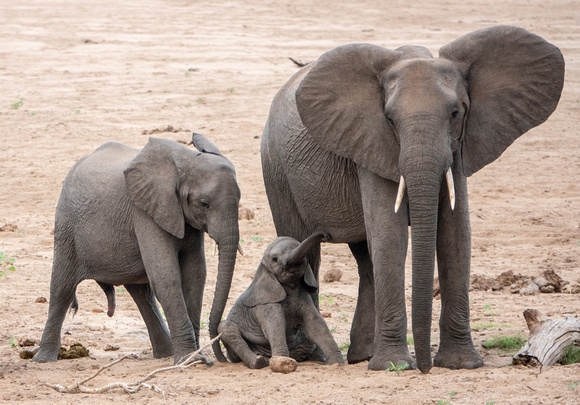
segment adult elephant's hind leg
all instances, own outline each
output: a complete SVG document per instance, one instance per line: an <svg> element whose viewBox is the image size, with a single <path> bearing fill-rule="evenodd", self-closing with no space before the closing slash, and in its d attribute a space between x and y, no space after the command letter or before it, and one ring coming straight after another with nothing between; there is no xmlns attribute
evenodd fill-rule
<svg viewBox="0 0 580 405"><path fill-rule="evenodd" d="M127 284L125 287L135 302L146 325L153 350L153 356L156 358L163 358L173 356L173 348L169 332L158 306L154 295L150 288L149 284Z"/></svg>
<svg viewBox="0 0 580 405"><path fill-rule="evenodd" d="M355 258L357 263L359 275L359 281L358 298L350 334L350 346L347 355L347 360L349 364L354 364L363 361L369 360L373 355L373 347L375 328L375 296L372 261L370 257L367 242L363 241L355 244L349 244L349 247Z"/></svg>

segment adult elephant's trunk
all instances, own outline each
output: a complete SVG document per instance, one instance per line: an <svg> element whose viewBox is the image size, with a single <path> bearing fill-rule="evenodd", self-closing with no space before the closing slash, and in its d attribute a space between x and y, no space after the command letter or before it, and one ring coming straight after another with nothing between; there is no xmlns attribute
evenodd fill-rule
<svg viewBox="0 0 580 405"><path fill-rule="evenodd" d="M440 189L444 174L450 163L450 159L439 153L433 153L425 150L423 144L414 146L416 155L401 166L401 172L406 182L411 225L412 257L412 326L417 364L418 368L424 373L428 373L432 365L431 356L430 333L432 318L432 299L435 256L437 235L437 229ZM413 151L407 150L409 155L413 156Z"/></svg>
<svg viewBox="0 0 580 405"><path fill-rule="evenodd" d="M299 264L306 256L313 247L319 243L325 238L325 233L319 232L310 236L302 242L299 246L294 249L288 257L286 265L292 265Z"/></svg>
<svg viewBox="0 0 580 405"><path fill-rule="evenodd" d="M219 259L217 279L209 320L209 332L211 340L218 335L218 327L223 315L230 289L235 265L237 250L239 242L238 215L237 209L228 214L228 218L224 218L221 226L226 230L219 236L213 237L218 246L219 254L218 259ZM223 362L227 361L221 350L219 340L213 343L213 351L218 361Z"/></svg>

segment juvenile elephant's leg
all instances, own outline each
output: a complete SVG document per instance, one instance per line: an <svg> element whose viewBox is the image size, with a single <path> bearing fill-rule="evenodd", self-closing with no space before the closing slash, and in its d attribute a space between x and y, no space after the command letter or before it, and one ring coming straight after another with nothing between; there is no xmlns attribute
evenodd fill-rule
<svg viewBox="0 0 580 405"><path fill-rule="evenodd" d="M373 355L373 347L375 328L375 297L373 267L368 248L367 242L363 241L356 244L348 244L356 260L359 274L359 281L358 298L350 333L350 344L347 356L348 364L354 364L363 361L369 360Z"/></svg>
<svg viewBox="0 0 580 405"><path fill-rule="evenodd" d="M204 235L202 231L194 232L185 243L188 249L179 253L179 259L181 271L181 277L182 291L186 304L189 317L193 326L196 340L199 345L200 326L203 296L206 279L206 264L204 250Z"/></svg>
<svg viewBox="0 0 580 405"><path fill-rule="evenodd" d="M80 280L77 280L75 273L78 270L76 266L75 260L70 258L74 253L68 251L62 252L68 248L60 248L56 245L55 250L53 267L51 279L49 309L47 321L42 336L39 350L33 358L33 361L42 363L47 362L56 362L58 357L61 341L61 329L68 310L75 297L76 289Z"/></svg>
<svg viewBox="0 0 580 405"><path fill-rule="evenodd" d="M336 343L326 323L316 308L312 305L305 306L303 317L304 321L302 328L307 338L316 344L320 348L321 348L326 358L326 364L343 364L344 362L340 349Z"/></svg>
<svg viewBox="0 0 580 405"><path fill-rule="evenodd" d="M153 357L160 358L169 357L173 355L173 348L169 332L158 306L154 295L150 288L149 284L126 284L125 287L132 297L136 304L146 325L153 350Z"/></svg>
<svg viewBox="0 0 580 405"><path fill-rule="evenodd" d="M381 178L363 169L359 169L359 175L366 230L373 266L375 293L375 315L374 354L368 365L369 369L378 370L385 370L392 364L408 363L409 367L415 367L415 363L409 353L406 341L407 321L405 305L404 282L404 271L408 240L408 225L407 202L405 198L397 214L393 211L397 193L398 185L392 181Z"/></svg>
<svg viewBox="0 0 580 405"><path fill-rule="evenodd" d="M472 341L469 320L469 299L468 294L469 288L471 243L469 213L466 178L454 172L456 201L455 210L451 210L446 188L442 191L438 223L437 246L437 258L441 300L440 335L440 343L439 350L434 359L434 366L456 369L461 368L475 368L483 366L483 361L475 349Z"/></svg>
<svg viewBox="0 0 580 405"><path fill-rule="evenodd" d="M221 335L221 339L226 347L230 361L237 362L238 358L250 369L260 369L269 365L268 360L264 357L253 352L250 348L247 343L241 335L239 328L234 324L225 320L220 323L218 330Z"/></svg>
<svg viewBox="0 0 580 405"><path fill-rule="evenodd" d="M136 220L136 233L143 262L149 282L154 294L159 301L164 311L168 324L174 351L174 362L177 363L189 354L197 350L198 346L192 324L188 314L185 300L182 291L181 275L174 237L166 232L147 217Z"/></svg>

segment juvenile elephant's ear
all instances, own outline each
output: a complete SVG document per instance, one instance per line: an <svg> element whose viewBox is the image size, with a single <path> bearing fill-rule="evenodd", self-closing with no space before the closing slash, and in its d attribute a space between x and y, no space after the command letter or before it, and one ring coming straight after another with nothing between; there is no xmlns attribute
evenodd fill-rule
<svg viewBox="0 0 580 405"><path fill-rule="evenodd" d="M385 117L381 78L386 70L402 57L400 53L370 44L351 44L336 48L322 55L303 79L296 93L296 103L300 118L312 137L321 147L343 157L351 159L377 175L399 182L399 147L394 134Z"/></svg>
<svg viewBox="0 0 580 405"><path fill-rule="evenodd" d="M462 148L462 155L465 175L469 176L499 157L507 147L528 130L544 122L556 108L562 91L564 79L564 60L560 50L540 37L520 28L508 26L498 26L476 31L461 37L440 49L440 57L453 61L464 71L468 84L470 104Z"/></svg>
<svg viewBox="0 0 580 405"><path fill-rule="evenodd" d="M177 195L178 181L178 173L169 145L167 140L150 138L147 144L139 154L132 161L124 172L126 185L131 199L135 205L149 214L161 228L178 238L184 238L184 215Z"/></svg>
<svg viewBox="0 0 580 405"><path fill-rule="evenodd" d="M319 284L315 277L311 268L308 264L304 275L304 280L305 284L309 287L309 290L313 290L314 292L318 288Z"/></svg>
<svg viewBox="0 0 580 405"><path fill-rule="evenodd" d="M269 304L283 301L286 297L286 293L283 287L271 272L262 264L260 264L252 282L240 297L242 304L247 307L253 307L258 305Z"/></svg>

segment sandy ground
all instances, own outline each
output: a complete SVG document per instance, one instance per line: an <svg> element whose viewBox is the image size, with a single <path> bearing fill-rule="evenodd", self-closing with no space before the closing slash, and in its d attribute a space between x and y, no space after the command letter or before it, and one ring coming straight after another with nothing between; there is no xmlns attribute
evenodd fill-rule
<svg viewBox="0 0 580 405"><path fill-rule="evenodd" d="M523 296L505 291L473 291L470 296L473 338L487 365L481 369L456 371L434 368L428 376L417 371L369 372L366 363L336 367L303 362L295 373L280 376L267 369L254 372L237 363L193 367L184 372L171 372L153 380L166 395L146 390L131 395L118 391L95 395L58 393L40 383L72 384L123 354L138 353L141 359L123 361L88 384L93 388L116 381L135 382L154 369L172 364L171 360L153 360L143 321L128 294L119 289L116 316L107 318L105 296L94 281L83 281L78 290L80 309L76 317L66 318L63 330L90 349L92 357L41 365L18 358L21 349L10 344L23 338L40 339L49 304L35 302L40 297L48 298L52 256L54 211L64 177L74 162L111 139L142 148L151 132L162 138L188 142L191 130L201 132L213 140L236 166L244 206L256 217L239 221L245 255L238 258L228 309L248 285L267 244L276 238L261 175L259 148L261 134L274 93L298 69L287 57L309 62L334 46L354 42L368 42L391 48L406 44L426 45L435 54L439 47L470 31L497 24L520 25L559 46L566 59L566 81L559 107L547 122L520 138L501 158L469 179L473 239L472 274L494 277L507 270L533 277L551 268L567 281L578 281L580 256L580 146L577 133L580 122L580 4L575 1L498 0L474 1L393 0L388 2L335 0L253 1L134 0L116 1L16 0L0 3L0 227L8 225L0 235L0 250L15 258L16 270L0 280L0 400L9 403L131 403L316 404L384 403L411 404L452 403L569 404L580 403L580 364L540 369L509 366L512 354L482 349L481 341L497 335L529 335L521 311L534 307L555 318L580 313L580 295L565 294ZM356 300L358 279L353 259L345 245L324 245L321 275L332 268L343 271L341 282L321 283L321 309L331 314L327 321L339 345L346 345ZM213 243L207 241L208 279L204 301L202 342L208 342L207 322L215 279L217 259ZM434 301L433 350L437 350L439 302ZM119 346L118 351L104 351L107 345Z"/></svg>

